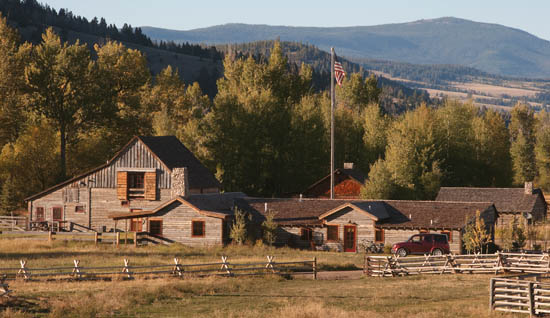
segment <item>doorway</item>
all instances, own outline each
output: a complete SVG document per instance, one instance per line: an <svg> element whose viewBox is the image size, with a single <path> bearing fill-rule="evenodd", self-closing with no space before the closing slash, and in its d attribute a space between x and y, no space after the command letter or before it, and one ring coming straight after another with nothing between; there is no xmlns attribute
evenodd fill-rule
<svg viewBox="0 0 550 318"><path fill-rule="evenodd" d="M348 225L344 226L344 252L356 252L356 226L354 225Z"/></svg>

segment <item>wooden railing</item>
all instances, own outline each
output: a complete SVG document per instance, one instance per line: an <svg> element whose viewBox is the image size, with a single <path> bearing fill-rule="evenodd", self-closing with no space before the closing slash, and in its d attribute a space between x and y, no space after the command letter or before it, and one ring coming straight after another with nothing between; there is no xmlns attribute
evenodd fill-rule
<svg viewBox="0 0 550 318"><path fill-rule="evenodd" d="M530 274L526 275L521 275L510 277L504 277L492 278L490 282L490 310L528 314L532 317L544 314L550 314L550 283L546 282L541 282L541 279L548 278L538 274Z"/></svg>
<svg viewBox="0 0 550 318"><path fill-rule="evenodd" d="M125 279L131 279L138 275L161 276L173 276L183 278L187 276L210 276L214 275L223 276L243 276L272 274L283 275L310 275L315 280L317 276L317 264L316 259L310 260L278 262L274 261L274 256L267 256L267 262L249 262L233 263L229 261L227 256L221 256L221 262L190 264L181 263L181 258L174 258L172 264L144 265L131 265L129 259L124 259L124 266L82 266L79 260L73 260L73 265L67 266L35 268L29 267L28 262L24 260L20 260L20 267L0 268L0 277L7 279L39 280L40 278L49 277L48 282L54 278L90 279L109 278L115 276L120 276Z"/></svg>
<svg viewBox="0 0 550 318"><path fill-rule="evenodd" d="M510 272L525 273L550 273L550 257L548 253L540 254L514 253L502 253L498 252L494 254L481 254L459 255L450 254L439 256L426 255L418 257L373 256L368 255L365 257L364 274L371 276L383 277L390 276L399 276L421 274L469 273L506 273Z"/></svg>
<svg viewBox="0 0 550 318"><path fill-rule="evenodd" d="M28 222L26 217L18 216L0 216L0 231L24 231L28 230Z"/></svg>

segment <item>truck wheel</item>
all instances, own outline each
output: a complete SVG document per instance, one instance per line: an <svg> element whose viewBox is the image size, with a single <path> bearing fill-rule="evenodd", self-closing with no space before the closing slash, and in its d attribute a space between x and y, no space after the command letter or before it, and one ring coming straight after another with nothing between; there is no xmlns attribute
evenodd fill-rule
<svg viewBox="0 0 550 318"><path fill-rule="evenodd" d="M435 256L441 256L443 255L443 251L440 249L435 249L432 251L432 255Z"/></svg>
<svg viewBox="0 0 550 318"><path fill-rule="evenodd" d="M406 249L404 248L399 248L396 253L396 255L401 256L399 257L404 257L408 255L408 253Z"/></svg>

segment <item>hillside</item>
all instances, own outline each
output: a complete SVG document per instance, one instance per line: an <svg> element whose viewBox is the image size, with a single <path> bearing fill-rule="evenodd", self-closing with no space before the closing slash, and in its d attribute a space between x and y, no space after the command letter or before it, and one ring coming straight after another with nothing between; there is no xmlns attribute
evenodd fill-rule
<svg viewBox="0 0 550 318"><path fill-rule="evenodd" d="M363 58L380 59L419 64L456 64L476 68L485 72L509 76L523 77L550 78L550 42L536 37L524 31L495 24L482 23L454 18L442 18L430 20L423 20L407 23L370 26L322 28L318 27L300 27L234 24L228 24L185 31L179 31L148 27L142 27L143 33L155 40L169 40L179 42L208 43L212 44L227 43L239 43L280 38L284 41L294 41L313 44L324 50L328 50L332 46L336 47L339 54L354 58Z"/></svg>

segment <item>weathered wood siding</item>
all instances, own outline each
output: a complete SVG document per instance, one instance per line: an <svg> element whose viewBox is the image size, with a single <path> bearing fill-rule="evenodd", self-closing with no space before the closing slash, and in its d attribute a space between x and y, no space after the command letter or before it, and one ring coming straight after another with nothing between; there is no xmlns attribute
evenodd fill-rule
<svg viewBox="0 0 550 318"><path fill-rule="evenodd" d="M171 184L170 173L164 166L147 148L141 141L135 140L112 164L92 174L85 179L92 180L89 185L94 188L116 188L117 184L117 170L126 168L151 169L156 169L157 173L157 184L160 189L169 189Z"/></svg>
<svg viewBox="0 0 550 318"><path fill-rule="evenodd" d="M543 221L546 219L547 206L543 196L539 195L536 200L535 205L533 209L533 220L535 223Z"/></svg>
<svg viewBox="0 0 550 318"><path fill-rule="evenodd" d="M174 202L157 213L152 219L163 219L162 236L167 239L187 245L197 246L212 245L218 245L223 244L222 235L223 228L224 223L222 219L204 216L185 204L178 202ZM205 237L192 237L192 221L205 221Z"/></svg>
<svg viewBox="0 0 550 318"><path fill-rule="evenodd" d="M356 225L357 248L361 242L367 240L374 241L375 237L375 227L374 229L375 222L373 219L363 212L350 208L346 208L336 213L331 215L325 219L327 225L339 225L338 233L338 237L343 243L344 237L344 225ZM325 230L325 237L326 235L326 228Z"/></svg>

